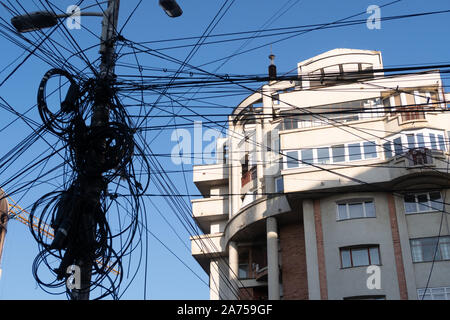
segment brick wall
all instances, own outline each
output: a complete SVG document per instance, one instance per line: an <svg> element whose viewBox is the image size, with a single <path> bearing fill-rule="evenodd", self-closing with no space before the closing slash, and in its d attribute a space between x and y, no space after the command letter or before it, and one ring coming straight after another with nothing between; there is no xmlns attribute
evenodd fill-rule
<svg viewBox="0 0 450 320"><path fill-rule="evenodd" d="M283 299L290 300L304 300L308 299L307 271L306 266L306 258L304 234L303 224L291 224L284 226L280 226L279 231L280 246L282 266L281 273L282 273L283 291Z"/></svg>

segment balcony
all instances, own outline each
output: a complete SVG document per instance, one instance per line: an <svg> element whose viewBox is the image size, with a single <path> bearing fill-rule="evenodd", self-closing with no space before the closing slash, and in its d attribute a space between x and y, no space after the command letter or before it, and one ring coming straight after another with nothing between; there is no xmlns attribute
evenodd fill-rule
<svg viewBox="0 0 450 320"><path fill-rule="evenodd" d="M211 222L228 219L228 210L229 206L228 197L214 196L209 198L197 199L191 201L192 205L192 209L193 217L204 233L209 233L210 226Z"/></svg>
<svg viewBox="0 0 450 320"><path fill-rule="evenodd" d="M219 164L203 165L193 166L193 180L195 184L199 190L204 196L208 196L210 192L211 187L223 185L228 183L228 165L224 163Z"/></svg>
<svg viewBox="0 0 450 320"><path fill-rule="evenodd" d="M253 180L255 180L257 176L257 170L256 166L254 166L248 171L243 174L241 178L241 187L243 187Z"/></svg>
<svg viewBox="0 0 450 320"><path fill-rule="evenodd" d="M290 193L303 192L306 196L310 193L319 190L323 192L331 191L335 192L335 188L344 188L348 191L355 190L370 189L373 184L386 187L407 187L414 184L425 183L432 183L440 185L448 185L448 181L447 162L450 161L448 154L440 150L431 150L423 148L415 148L405 153L391 158L387 160L377 159L362 161L355 165L351 163L333 164L327 165L325 170L308 166L301 167L293 169L287 169L282 171L285 193Z"/></svg>
<svg viewBox="0 0 450 320"><path fill-rule="evenodd" d="M194 257L198 259L205 258L211 259L211 255L219 256L219 255L225 254L225 250L221 244L222 233L219 234L210 234L193 236L190 238L191 242L191 252Z"/></svg>
<svg viewBox="0 0 450 320"><path fill-rule="evenodd" d="M405 155L406 164L408 167L423 166L429 166L434 164L432 153L432 150L425 148L416 148L414 149L410 149Z"/></svg>

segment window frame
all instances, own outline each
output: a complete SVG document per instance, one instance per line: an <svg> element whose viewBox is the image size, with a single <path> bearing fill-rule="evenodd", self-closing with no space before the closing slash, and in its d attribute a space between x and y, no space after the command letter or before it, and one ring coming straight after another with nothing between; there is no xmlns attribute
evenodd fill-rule
<svg viewBox="0 0 450 320"><path fill-rule="evenodd" d="M355 199L353 200L344 200L336 202L336 221L343 221L357 219L376 218L376 208L374 199ZM356 217L354 218L350 217L349 205L351 204L364 204L362 205L363 211L363 216L361 217ZM373 205L375 216L367 216L366 203L372 203ZM346 218L341 219L340 217L339 210L339 206L341 205L345 205L346 207Z"/></svg>
<svg viewBox="0 0 450 320"><path fill-rule="evenodd" d="M450 300L450 287L431 287L433 288L427 287L429 288L421 288L417 289L417 292L418 300L440 300L442 299L434 299L433 296L433 290L437 290L442 289L444 290L445 299L442 300L449 300ZM431 297L431 299L424 299L422 298L426 295Z"/></svg>
<svg viewBox="0 0 450 320"><path fill-rule="evenodd" d="M432 237L428 237L416 238L410 239L411 257L413 263L425 263L445 261L450 261L450 254L448 254L448 257L444 259L442 253L441 244L448 244L450 249L450 236L436 236ZM433 250L431 259L423 259L424 255L422 250L421 253L421 260L415 260L416 256L414 253L414 248L418 247L423 248L427 246L423 244L419 245L413 243L413 241L428 240L432 239L437 239L432 244L432 248Z"/></svg>
<svg viewBox="0 0 450 320"><path fill-rule="evenodd" d="M340 264L340 268L343 269L347 269L361 267L366 267L372 265L382 266L380 248L381 247L377 244L369 244L367 245L361 245L342 247L339 248ZM369 264L365 265L354 265L352 254L352 250L360 250L362 249L366 249L367 253L368 261ZM350 254L350 266L348 266L344 267L343 264L342 253L347 250ZM373 264L371 260L372 260L372 258L370 254L370 250L375 248L377 249L378 259L378 264Z"/></svg>
<svg viewBox="0 0 450 320"><path fill-rule="evenodd" d="M441 212L444 208L444 203L442 203L442 207L436 209L432 207L431 194L435 193L439 193L441 201L443 202L442 192L440 191L430 191L426 192L422 192L408 193L404 194L403 199L403 200L405 215L418 214L430 213L437 212ZM414 196L416 210L414 211L408 211L405 199L408 196ZM427 195L427 204L426 204L429 209L427 210L420 210L420 203L417 197L421 195Z"/></svg>

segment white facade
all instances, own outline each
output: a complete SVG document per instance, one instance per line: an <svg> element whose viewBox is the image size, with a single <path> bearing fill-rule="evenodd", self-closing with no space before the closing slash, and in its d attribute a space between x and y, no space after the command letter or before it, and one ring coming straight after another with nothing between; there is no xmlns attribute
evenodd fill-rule
<svg viewBox="0 0 450 320"><path fill-rule="evenodd" d="M440 75L438 71L391 76L385 76L380 52L367 50L335 49L299 63L297 81L271 81L242 102L229 117L228 137L218 141L218 164L194 166L194 181L205 198L192 201L193 217L205 234L192 239L192 254L210 276L211 299L261 298L276 299L350 299L354 298L417 299L419 294L431 299L450 296L450 222L447 218L449 191L449 147L450 117ZM377 266L381 276L381 288L368 288L368 264ZM440 253L434 257L433 272L429 278L431 263L429 253L433 243Z"/></svg>

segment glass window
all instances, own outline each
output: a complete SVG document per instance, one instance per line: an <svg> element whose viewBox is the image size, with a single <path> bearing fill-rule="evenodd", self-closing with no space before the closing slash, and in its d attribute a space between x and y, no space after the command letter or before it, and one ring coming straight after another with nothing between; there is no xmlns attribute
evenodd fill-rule
<svg viewBox="0 0 450 320"><path fill-rule="evenodd" d="M402 142L400 137L397 138L393 140L394 144L394 149L396 157L397 156L402 154L403 152Z"/></svg>
<svg viewBox="0 0 450 320"><path fill-rule="evenodd" d="M375 207L374 202L370 201L364 203L365 209L365 216L368 217L375 217Z"/></svg>
<svg viewBox="0 0 450 320"><path fill-rule="evenodd" d="M350 203L352 204L348 204L349 216L350 219L355 218L359 218L364 217L363 207L363 203Z"/></svg>
<svg viewBox="0 0 450 320"><path fill-rule="evenodd" d="M359 249L352 249L351 252L353 263L353 265L354 267L359 266L366 266L370 264L369 261L368 249L366 248L363 248Z"/></svg>
<svg viewBox="0 0 450 320"><path fill-rule="evenodd" d="M280 177L275 179L275 189L276 193L282 193L284 190L283 177Z"/></svg>
<svg viewBox="0 0 450 320"><path fill-rule="evenodd" d="M439 149L443 151L445 151L446 147L445 149L445 145L444 136L442 135L438 135L437 138L438 136L438 141Z"/></svg>
<svg viewBox="0 0 450 320"><path fill-rule="evenodd" d="M302 164L304 165L308 165L313 163L313 149L305 149L301 150L301 156Z"/></svg>
<svg viewBox="0 0 450 320"><path fill-rule="evenodd" d="M438 287L436 288L428 288L418 289L417 291L419 300L450 300L450 287Z"/></svg>
<svg viewBox="0 0 450 320"><path fill-rule="evenodd" d="M342 268L347 268L352 266L351 259L350 250L348 249L346 250L341 250L341 254Z"/></svg>
<svg viewBox="0 0 450 320"><path fill-rule="evenodd" d="M415 139L414 134L407 134L406 137L407 135L407 140L408 148L410 149L414 149L415 147Z"/></svg>
<svg viewBox="0 0 450 320"><path fill-rule="evenodd" d="M379 246L377 245L371 245L367 246L358 246L354 247L340 248L341 264L342 268L356 267L361 266L376 265L380 265Z"/></svg>
<svg viewBox="0 0 450 320"><path fill-rule="evenodd" d="M418 147L420 148L424 148L425 146L425 142L423 133L418 133L417 135L417 139Z"/></svg>
<svg viewBox="0 0 450 320"><path fill-rule="evenodd" d="M443 210L443 203L440 191L436 191L434 192L415 194L408 194L404 196L404 200L405 210L406 213L417 213L424 212L439 211Z"/></svg>
<svg viewBox="0 0 450 320"><path fill-rule="evenodd" d="M360 143L356 143L354 144L350 144L348 145L349 159L350 161L359 160L360 160L362 155L361 152L361 148Z"/></svg>
<svg viewBox="0 0 450 320"><path fill-rule="evenodd" d="M329 149L328 147L321 147L323 148L318 148L317 151L318 163L323 164L328 163L330 162L330 158Z"/></svg>
<svg viewBox="0 0 450 320"><path fill-rule="evenodd" d="M419 194L418 196L417 194L418 210L420 212L427 211L431 210L430 209L428 205L428 198L427 194Z"/></svg>
<svg viewBox="0 0 450 320"><path fill-rule="evenodd" d="M413 262L428 262L435 261L450 260L450 236L442 236L440 237L432 237L416 239L411 239L410 242L411 249Z"/></svg>
<svg viewBox="0 0 450 320"><path fill-rule="evenodd" d="M353 202L341 203L337 203L337 219L342 220L359 218L370 217L375 217L375 207L373 201L363 201L359 202L351 201Z"/></svg>
<svg viewBox="0 0 450 320"><path fill-rule="evenodd" d="M332 148L332 152L333 162L341 162L345 161L345 149L344 145L337 145L330 147Z"/></svg>
<svg viewBox="0 0 450 320"><path fill-rule="evenodd" d="M371 247L370 249L369 247L370 263L372 265L380 265L379 248L377 247Z"/></svg>
<svg viewBox="0 0 450 320"><path fill-rule="evenodd" d="M435 134L431 133L429 134L430 140L430 148L434 150L437 149L436 137Z"/></svg>
<svg viewBox="0 0 450 320"><path fill-rule="evenodd" d="M388 159L392 157L392 149L391 142L387 142L383 144L384 153L385 155L385 159Z"/></svg>
<svg viewBox="0 0 450 320"><path fill-rule="evenodd" d="M442 211L443 209L443 200L441 197L441 193L439 192L432 192L429 194L430 200L430 206L431 206L430 210L437 210Z"/></svg>
<svg viewBox="0 0 450 320"><path fill-rule="evenodd" d="M298 152L299 151L290 151L286 152L286 162L287 168L294 168L299 167Z"/></svg>
<svg viewBox="0 0 450 320"><path fill-rule="evenodd" d="M348 219L347 210L347 204L338 204L338 218L339 220Z"/></svg>
<svg viewBox="0 0 450 320"><path fill-rule="evenodd" d="M415 196L413 195L405 195L404 198L405 209L406 213L416 212L417 211L416 207Z"/></svg>
<svg viewBox="0 0 450 320"><path fill-rule="evenodd" d="M372 158L376 158L377 156L376 146L375 142L371 141L367 142L365 142L363 143L364 153L366 159Z"/></svg>

